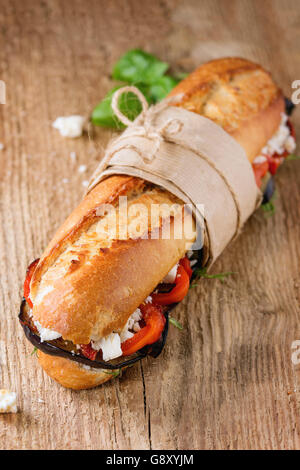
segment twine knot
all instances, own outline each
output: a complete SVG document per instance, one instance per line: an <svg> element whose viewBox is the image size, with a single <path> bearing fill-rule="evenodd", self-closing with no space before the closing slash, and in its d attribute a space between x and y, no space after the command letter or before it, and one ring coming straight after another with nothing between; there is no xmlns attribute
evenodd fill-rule
<svg viewBox="0 0 300 470"><path fill-rule="evenodd" d="M179 133L183 127L183 123L178 119L168 119L160 128L154 125L155 116L168 107L171 103L177 100L173 98L165 99L159 104L149 107L148 103L146 99L139 89L133 86L125 86L116 91L113 96L111 106L114 113L123 124L134 129L130 136L133 137L143 137L153 142L153 149L151 153L147 155L138 148L132 144L125 144L120 146L115 150L106 154L99 167L98 172L106 169L111 159L116 152L125 149L131 149L135 151L145 163L150 163L154 160L162 142L169 139L169 137ZM135 94L139 100L142 106L142 110L138 117L138 125L136 121L132 121L121 112L118 101L121 95L129 92ZM119 141L128 136L118 138Z"/></svg>

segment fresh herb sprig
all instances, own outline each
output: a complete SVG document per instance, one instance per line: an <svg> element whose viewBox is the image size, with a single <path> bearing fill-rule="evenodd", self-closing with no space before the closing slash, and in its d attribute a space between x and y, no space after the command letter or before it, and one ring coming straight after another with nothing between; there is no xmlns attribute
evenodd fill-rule
<svg viewBox="0 0 300 470"><path fill-rule="evenodd" d="M31 356L36 355L38 351L38 348L36 347L34 347L30 355Z"/></svg>
<svg viewBox="0 0 300 470"><path fill-rule="evenodd" d="M277 198L277 193L276 190L270 200L266 203L261 205L261 209L262 209L266 218L270 217L274 215L276 211L275 199ZM287 161L289 161L300 160L300 156L299 155L291 154L284 159Z"/></svg>
<svg viewBox="0 0 300 470"><path fill-rule="evenodd" d="M112 78L123 83L110 90L104 98L94 109L91 116L92 123L100 126L118 129L123 129L125 126L117 118L114 114L111 107L112 96L116 90L126 85L134 85L143 93L149 104L154 104L164 98L177 84L181 79L165 74L169 67L167 63L161 61L153 55L138 49L133 49L124 54L114 66L112 74ZM141 104L135 94L129 92L122 95L119 100L119 110L131 120L135 119L141 111Z"/></svg>
<svg viewBox="0 0 300 470"><path fill-rule="evenodd" d="M286 158L287 162L289 160L300 160L300 156L292 154L291 154L287 156Z"/></svg>
<svg viewBox="0 0 300 470"><path fill-rule="evenodd" d="M210 279L218 279L223 283L228 276L238 273L234 272L230 272L232 271L226 272L213 274L209 274L207 273L207 269L208 268L204 267L202 268L198 268L195 270L196 280L196 281L192 283L190 287L192 288L197 286L198 285L197 281L201 278Z"/></svg>
<svg viewBox="0 0 300 470"><path fill-rule="evenodd" d="M105 373L112 376L114 378L118 376L121 376L122 371L121 367L120 369L114 370L102 371Z"/></svg>
<svg viewBox="0 0 300 470"><path fill-rule="evenodd" d="M174 326L180 330L183 330L183 327L179 321L174 318L169 316L169 323L170 323Z"/></svg>
<svg viewBox="0 0 300 470"><path fill-rule="evenodd" d="M270 217L274 215L276 211L275 200L277 197L277 193L276 190L270 200L266 203L261 205L262 210L263 210L265 217Z"/></svg>
<svg viewBox="0 0 300 470"><path fill-rule="evenodd" d="M271 199L269 202L264 204L261 206L264 213L265 217L270 217L274 215L276 211L276 208L274 203Z"/></svg>

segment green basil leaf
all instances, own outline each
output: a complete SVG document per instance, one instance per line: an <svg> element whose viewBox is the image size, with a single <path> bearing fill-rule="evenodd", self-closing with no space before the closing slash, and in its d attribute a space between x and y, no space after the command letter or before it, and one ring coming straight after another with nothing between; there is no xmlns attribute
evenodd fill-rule
<svg viewBox="0 0 300 470"><path fill-rule="evenodd" d="M207 268L205 267L203 268L199 268L195 270L196 280L202 277L206 279L219 279L222 283L224 282L226 277L231 276L229 275L238 274L235 272L226 272L214 274L208 274L207 272ZM198 285L197 281L196 283L195 281L190 287L192 288Z"/></svg>
<svg viewBox="0 0 300 470"><path fill-rule="evenodd" d="M157 79L154 83L149 86L149 94L153 102L155 103L164 99L179 82L179 80L167 75L166 75Z"/></svg>
<svg viewBox="0 0 300 470"><path fill-rule="evenodd" d="M123 55L116 64L113 70L112 77L117 80L128 82L134 84L137 82L142 82L146 84L150 84L154 82L165 73L169 66L168 64L161 61L151 54L150 54L138 49L133 49Z"/></svg>
<svg viewBox="0 0 300 470"><path fill-rule="evenodd" d="M117 86L110 90L104 98L94 109L91 116L91 120L93 124L101 126L119 129L122 129L126 127L119 120L114 114L111 107L112 97L114 93L117 89L121 88L121 86ZM134 120L138 116L142 109L142 105L136 95L130 92L124 94L120 96L119 101L119 108L122 113L127 116L130 120ZM147 88L139 83L138 88L147 96Z"/></svg>

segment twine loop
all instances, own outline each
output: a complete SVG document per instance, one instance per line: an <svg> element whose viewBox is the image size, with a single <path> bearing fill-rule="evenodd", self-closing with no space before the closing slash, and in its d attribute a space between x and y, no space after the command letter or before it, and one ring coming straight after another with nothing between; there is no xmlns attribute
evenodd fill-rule
<svg viewBox="0 0 300 470"><path fill-rule="evenodd" d="M146 99L139 89L133 86L126 86L117 90L113 96L111 106L114 113L123 124L129 127L134 126L134 132L130 133L130 137L143 137L153 142L153 149L151 153L147 155L136 146L132 144L126 144L119 146L116 150L108 151L106 155L103 159L97 171L98 173L105 170L114 154L124 149L132 149L137 153L144 163L150 163L154 160L162 142L181 131L183 124L179 119L168 119L160 128L153 125L154 120L156 115L176 101L176 99L172 98L166 99L156 105L149 107L148 103ZM142 106L142 110L138 117L138 125L136 121L132 121L120 111L118 101L121 95L129 92L135 94L138 98ZM118 139L118 143L123 139L129 137L126 135Z"/></svg>
<svg viewBox="0 0 300 470"><path fill-rule="evenodd" d="M138 98L142 107L142 113L146 112L148 108L148 103L145 97L142 93L137 87L131 86L127 86L119 89L114 93L112 98L111 107L114 113L118 118L124 125L129 126L134 122L130 120L127 116L123 114L119 108L118 100L122 94L130 92L136 95Z"/></svg>

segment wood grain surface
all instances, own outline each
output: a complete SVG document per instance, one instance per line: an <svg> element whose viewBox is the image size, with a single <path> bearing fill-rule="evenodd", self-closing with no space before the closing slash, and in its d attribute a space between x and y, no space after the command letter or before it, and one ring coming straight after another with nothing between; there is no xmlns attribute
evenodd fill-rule
<svg viewBox="0 0 300 470"><path fill-rule="evenodd" d="M235 54L257 61L270 70L287 95L291 95L291 82L300 78L300 2L296 0L278 0L192 1L154 0L150 1L0 0L0 78L6 82L7 103L0 106L0 141L6 146L0 153L0 277L0 335L1 373L0 386L18 392L19 413L0 416L0 449L299 449L300 368L291 362L291 343L300 338L300 223L300 161L287 162L277 176L278 193L275 216L266 218L260 210L251 218L239 239L230 246L214 267L214 273L224 270L238 273L222 283L217 280L204 280L173 313L184 325L183 332L171 327L166 349L158 360L148 359L130 369L120 378L94 390L78 392L63 389L44 374L31 353L32 347L26 340L18 323L17 316L26 266L33 259L39 256L57 227L80 200L84 191L82 182L90 176L102 154L101 150L111 136L110 131L95 129L91 138L63 139L51 125L57 116L75 114L88 115L94 106L112 86L110 75L113 65L122 53L133 47L140 47L171 63L173 71L190 71L205 60ZM300 112L297 108L293 120L300 136ZM79 173L78 166L87 164L87 173ZM72 162L70 152L76 152L77 160Z"/></svg>

